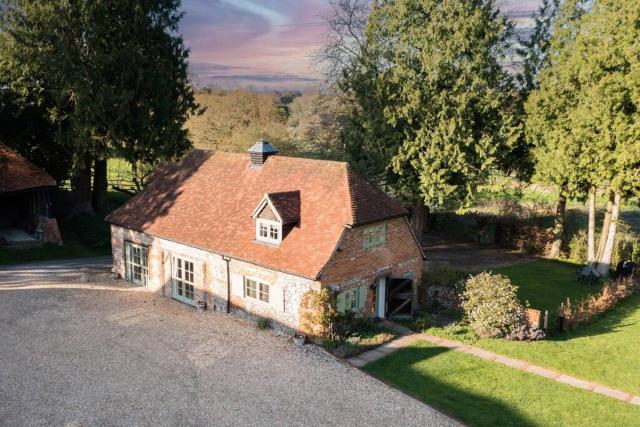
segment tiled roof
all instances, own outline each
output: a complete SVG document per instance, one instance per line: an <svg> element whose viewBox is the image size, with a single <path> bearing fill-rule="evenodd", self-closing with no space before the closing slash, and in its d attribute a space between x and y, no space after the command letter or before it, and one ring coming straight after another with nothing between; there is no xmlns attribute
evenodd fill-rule
<svg viewBox="0 0 640 427"><path fill-rule="evenodd" d="M300 191L296 190L297 191L281 192L276 192L268 193L267 196L276 210L281 219L284 224L288 224L297 223L300 219Z"/></svg>
<svg viewBox="0 0 640 427"><path fill-rule="evenodd" d="M56 185L55 180L44 171L25 159L16 152L3 144L0 144L0 193L21 191L36 188Z"/></svg>
<svg viewBox="0 0 640 427"><path fill-rule="evenodd" d="M404 215L405 211L400 204L352 172L346 163L276 156L270 156L263 167L251 168L248 154L214 153L194 149L181 162L157 175L145 190L108 216L108 222L128 228L275 269L314 279L329 259L339 241L345 225L354 225ZM255 227L252 213L266 193L281 216L299 216L299 221L277 248L255 242Z"/></svg>
<svg viewBox="0 0 640 427"><path fill-rule="evenodd" d="M349 169L347 173L348 184L351 197L351 206L354 224L365 224L379 221L381 217L392 217L404 215L406 211L396 200L386 195L380 188L366 180L355 172Z"/></svg>

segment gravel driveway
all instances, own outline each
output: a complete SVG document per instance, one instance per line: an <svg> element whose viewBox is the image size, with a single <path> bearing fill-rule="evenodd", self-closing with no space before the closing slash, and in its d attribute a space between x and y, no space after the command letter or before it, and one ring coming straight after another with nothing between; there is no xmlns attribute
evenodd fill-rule
<svg viewBox="0 0 640 427"><path fill-rule="evenodd" d="M37 275L31 281L23 267L18 280L4 268L0 273L0 425L264 425L398 425L403 426L456 425L454 421L413 399L309 346L298 349L289 340L255 328L254 324L233 316L210 312L199 314L191 308L112 279L106 274L94 274L90 284L69 280L62 282L54 276ZM47 267L34 265L34 271Z"/></svg>

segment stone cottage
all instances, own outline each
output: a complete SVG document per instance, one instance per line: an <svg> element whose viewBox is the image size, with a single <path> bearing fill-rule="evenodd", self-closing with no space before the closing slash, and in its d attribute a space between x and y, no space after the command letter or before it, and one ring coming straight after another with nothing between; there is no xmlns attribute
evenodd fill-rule
<svg viewBox="0 0 640 427"><path fill-rule="evenodd" d="M249 150L249 155L194 150L178 163L158 170L145 189L107 217L111 227L114 269L117 274L129 281L189 305L206 304L210 308L226 312L239 311L255 316L266 317L292 329L298 329L300 300L307 291L330 287L337 295L338 311L357 310L370 316L382 318L415 310L417 282L420 278L423 254L406 218L406 212L398 202L358 175L344 162L316 160L278 156L276 151L268 142L261 140Z"/></svg>

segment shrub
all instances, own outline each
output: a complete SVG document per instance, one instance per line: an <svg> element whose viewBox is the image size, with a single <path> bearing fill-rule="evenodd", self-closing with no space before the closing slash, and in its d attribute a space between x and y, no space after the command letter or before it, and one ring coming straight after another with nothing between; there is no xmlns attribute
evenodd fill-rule
<svg viewBox="0 0 640 427"><path fill-rule="evenodd" d="M265 330L269 328L270 326L270 320L265 318L261 318L263 317L257 319L256 324L257 328L261 330Z"/></svg>
<svg viewBox="0 0 640 427"><path fill-rule="evenodd" d="M434 323L433 319L431 315L427 313L423 313L415 319L414 323L415 327L414 329L417 331L423 331L434 325Z"/></svg>
<svg viewBox="0 0 640 427"><path fill-rule="evenodd" d="M535 225L529 225L518 222L510 222L502 219L498 233L498 246L514 249L521 253L546 255L550 250L553 239L553 233L551 229Z"/></svg>
<svg viewBox="0 0 640 427"><path fill-rule="evenodd" d="M581 230L572 236L570 241L568 245L568 255L570 259L578 263L583 264L587 262L588 240L587 233L583 230Z"/></svg>
<svg viewBox="0 0 640 427"><path fill-rule="evenodd" d="M334 349L338 346L337 345L336 341L332 339L327 338L322 341L322 344L325 348L330 349Z"/></svg>
<svg viewBox="0 0 640 427"><path fill-rule="evenodd" d="M336 314L331 325L331 331L332 337L338 341L344 341L350 338L363 335L371 332L375 329L375 325L370 320L358 315L351 311L347 311L342 314Z"/></svg>
<svg viewBox="0 0 640 427"><path fill-rule="evenodd" d="M636 263L640 263L640 239L630 233L622 234L622 235L617 239L612 258L612 267L615 268L619 262L628 260Z"/></svg>
<svg viewBox="0 0 640 427"><path fill-rule="evenodd" d="M517 328L510 331L505 337L510 340L521 341L536 341L544 339L546 335L542 329L536 329L529 327L525 325L522 325Z"/></svg>
<svg viewBox="0 0 640 427"><path fill-rule="evenodd" d="M331 332L331 325L336 314L336 310L334 300L329 289L324 288L320 291L308 291L303 296L300 305L300 326L302 331L310 337L325 338L329 336Z"/></svg>
<svg viewBox="0 0 640 427"><path fill-rule="evenodd" d="M507 277L502 275L484 272L469 278L466 282L462 306L470 325L477 335L483 338L490 337L502 337L524 324L524 309L517 297L517 287L513 285Z"/></svg>
<svg viewBox="0 0 640 427"><path fill-rule="evenodd" d="M564 329L572 329L580 325L588 323L592 317L603 313L612 308L621 300L629 296L640 289L640 280L631 278L625 278L616 280L609 281L604 284L602 291L579 302L573 302L568 298L566 302L561 305L557 313L565 318Z"/></svg>

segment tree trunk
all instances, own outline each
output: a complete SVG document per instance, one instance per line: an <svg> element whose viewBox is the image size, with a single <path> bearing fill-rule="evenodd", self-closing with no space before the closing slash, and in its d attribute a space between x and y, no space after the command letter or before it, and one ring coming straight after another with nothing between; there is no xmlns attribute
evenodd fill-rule
<svg viewBox="0 0 640 427"><path fill-rule="evenodd" d="M553 258L558 258L560 254L562 245L565 225L566 202L567 200L564 187L562 187L559 194L554 221L553 240L549 256Z"/></svg>
<svg viewBox="0 0 640 427"><path fill-rule="evenodd" d="M84 213L94 213L92 206L91 187L91 156L85 153L78 156L74 170L74 174L71 180L72 188L72 195L73 205L69 213L69 216L75 216Z"/></svg>
<svg viewBox="0 0 640 427"><path fill-rule="evenodd" d="M414 204L414 208L412 213L411 222L414 233L421 245L424 232L425 221L425 208L423 200L419 200Z"/></svg>
<svg viewBox="0 0 640 427"><path fill-rule="evenodd" d="M606 242L603 251L602 258L596 261L596 274L601 277L608 275L615 242L618 217L621 199L621 195L616 192L613 202L609 228L608 230Z"/></svg>
<svg viewBox="0 0 640 427"><path fill-rule="evenodd" d="M92 202L93 200L93 207L96 212L100 212L105 208L108 184L107 177L107 158L101 158L94 161L94 172Z"/></svg>
<svg viewBox="0 0 640 427"><path fill-rule="evenodd" d="M596 259L595 248L595 216L596 194L596 190L593 186L589 191L588 208L589 215L588 222L588 250L587 261L589 266L593 267L594 263Z"/></svg>
<svg viewBox="0 0 640 427"><path fill-rule="evenodd" d="M605 214L602 227L600 236L598 249L595 260L597 262L602 259L603 253L607 238L611 221L612 210L614 198L613 193L609 191L609 197Z"/></svg>

